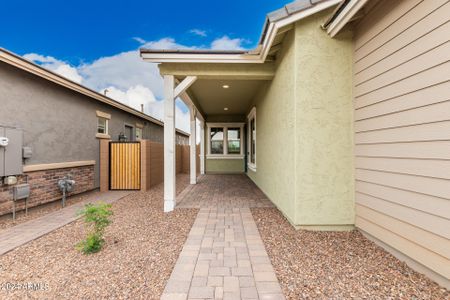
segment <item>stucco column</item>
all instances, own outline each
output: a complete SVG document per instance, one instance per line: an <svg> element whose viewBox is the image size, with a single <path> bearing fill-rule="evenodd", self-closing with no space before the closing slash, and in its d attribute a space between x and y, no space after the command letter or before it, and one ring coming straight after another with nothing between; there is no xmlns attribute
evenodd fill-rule
<svg viewBox="0 0 450 300"><path fill-rule="evenodd" d="M164 104L164 212L169 212L173 210L176 204L175 194L176 195L176 152L175 131L175 108L174 85L174 75L164 75L164 97L165 95Z"/></svg>
<svg viewBox="0 0 450 300"><path fill-rule="evenodd" d="M197 180L196 167L196 110L193 106L190 109L190 184L196 184Z"/></svg>
<svg viewBox="0 0 450 300"><path fill-rule="evenodd" d="M200 126L200 174L205 174L205 131L204 133L205 122L203 121L201 121Z"/></svg>

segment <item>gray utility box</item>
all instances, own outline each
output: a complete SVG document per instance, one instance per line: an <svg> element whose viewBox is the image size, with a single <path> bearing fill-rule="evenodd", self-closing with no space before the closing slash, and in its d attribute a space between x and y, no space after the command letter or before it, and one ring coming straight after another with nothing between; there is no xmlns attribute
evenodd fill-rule
<svg viewBox="0 0 450 300"><path fill-rule="evenodd" d="M23 173L22 155L23 133L22 129L2 126L0 126L0 177L7 176L15 175L19 175Z"/></svg>

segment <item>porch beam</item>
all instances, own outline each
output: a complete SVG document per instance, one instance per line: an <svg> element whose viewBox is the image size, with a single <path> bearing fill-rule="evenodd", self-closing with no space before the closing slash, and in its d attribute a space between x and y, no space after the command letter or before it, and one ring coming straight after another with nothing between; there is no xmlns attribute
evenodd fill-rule
<svg viewBox="0 0 450 300"><path fill-rule="evenodd" d="M174 94L174 97L177 98L183 93L196 81L197 77L198 76L187 76L185 79L176 86Z"/></svg>
<svg viewBox="0 0 450 300"><path fill-rule="evenodd" d="M164 212L169 212L174 210L176 203L176 152L176 145L175 140L176 136L175 129L175 108L174 85L175 83L173 75L165 75L164 78L164 151Z"/></svg>
<svg viewBox="0 0 450 300"><path fill-rule="evenodd" d="M159 65L160 73L163 75L173 75L177 77L195 76L199 79L223 79L246 80L270 80L274 77L276 68L274 62L267 62L263 64L224 64L204 63L200 64L186 63L163 63Z"/></svg>
<svg viewBox="0 0 450 300"><path fill-rule="evenodd" d="M196 111L195 107L191 107L190 110L190 184L196 184L197 182L196 160Z"/></svg>

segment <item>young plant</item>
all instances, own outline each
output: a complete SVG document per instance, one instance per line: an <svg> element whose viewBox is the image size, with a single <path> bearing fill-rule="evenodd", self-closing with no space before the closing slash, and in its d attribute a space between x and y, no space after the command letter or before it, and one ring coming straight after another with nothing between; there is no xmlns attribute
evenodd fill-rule
<svg viewBox="0 0 450 300"><path fill-rule="evenodd" d="M86 238L77 244L77 249L81 251L85 254L95 253L101 250L102 246L104 243L103 235L105 228L112 222L109 218L113 213L111 209L111 204L102 203L94 204L88 203L90 204L86 204L83 210L81 210L79 214L83 216L87 227L89 232Z"/></svg>

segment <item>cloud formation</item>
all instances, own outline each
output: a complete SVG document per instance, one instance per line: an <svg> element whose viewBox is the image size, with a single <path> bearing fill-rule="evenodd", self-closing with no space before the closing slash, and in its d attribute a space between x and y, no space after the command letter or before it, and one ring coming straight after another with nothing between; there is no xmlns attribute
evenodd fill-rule
<svg viewBox="0 0 450 300"><path fill-rule="evenodd" d="M189 32L192 34L203 37L206 37L207 35L207 34L205 30L195 29L191 29Z"/></svg>
<svg viewBox="0 0 450 300"><path fill-rule="evenodd" d="M140 110L143 103L145 113L159 120L163 120L163 82L156 64L143 62L139 54L139 49L117 53L116 55L101 57L89 63L84 63L74 67L68 63L50 56L45 56L34 53L25 54L24 58L33 61L46 68L75 82L79 83L102 93L107 89L107 96L136 109ZM148 41L139 37L132 38L140 43L141 47L153 49L198 49L203 47L188 46L177 43L175 39L169 37L154 41ZM231 39L227 35L211 41L210 49L231 50L244 50L243 44L247 41L239 38ZM178 99L176 107L176 127L190 133L190 119L188 110L182 101ZM194 29L191 32L199 35L206 34L206 32Z"/></svg>
<svg viewBox="0 0 450 300"><path fill-rule="evenodd" d="M246 41L245 39L238 38L232 39L225 35L223 37L215 39L211 44L211 49L216 50L244 50L243 43L247 42Z"/></svg>

